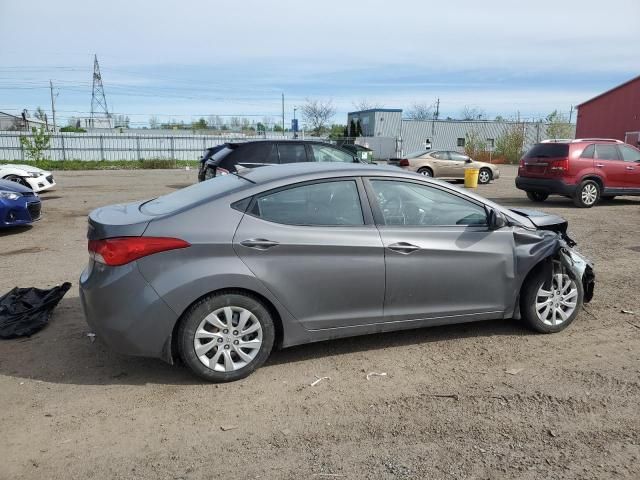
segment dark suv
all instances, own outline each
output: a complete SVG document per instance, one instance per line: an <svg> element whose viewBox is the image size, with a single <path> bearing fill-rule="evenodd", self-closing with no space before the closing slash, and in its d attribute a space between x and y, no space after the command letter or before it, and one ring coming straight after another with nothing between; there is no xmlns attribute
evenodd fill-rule
<svg viewBox="0 0 640 480"><path fill-rule="evenodd" d="M576 206L590 208L602 198L611 199L618 195L640 195L640 150L619 140L590 138L571 140L550 140L534 145L521 159L516 180L516 187L527 192L528 199L541 203L551 194L559 194L572 198Z"/></svg>
<svg viewBox="0 0 640 480"><path fill-rule="evenodd" d="M237 143L227 143L207 149L201 159L198 177L199 182L219 175L236 172L238 166L249 168L267 165L306 162L325 162L364 163L351 153L345 150L323 142L315 141L283 140L262 140Z"/></svg>

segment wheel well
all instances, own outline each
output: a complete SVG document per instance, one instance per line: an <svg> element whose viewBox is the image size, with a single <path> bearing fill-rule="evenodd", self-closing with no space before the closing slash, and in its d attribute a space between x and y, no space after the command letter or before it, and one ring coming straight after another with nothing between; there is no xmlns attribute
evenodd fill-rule
<svg viewBox="0 0 640 480"><path fill-rule="evenodd" d="M604 188L604 183L602 178L596 175L588 175L584 177L583 177L580 182L581 183L587 180L591 180L597 183L602 191Z"/></svg>
<svg viewBox="0 0 640 480"><path fill-rule="evenodd" d="M243 288L225 288L208 292L199 297L186 307L174 325L171 336L171 349L170 353L172 362L178 358L177 333L179 327L184 318L187 311L195 304L204 298L210 295L224 293L237 293L256 298L261 303L265 306L271 315L273 320L275 331L274 347L278 348L282 343L284 336L281 316L271 301L262 295L254 291Z"/></svg>
<svg viewBox="0 0 640 480"><path fill-rule="evenodd" d="M431 167L427 166L423 166L418 168L418 171L423 170L427 170L431 172L433 175L433 169Z"/></svg>

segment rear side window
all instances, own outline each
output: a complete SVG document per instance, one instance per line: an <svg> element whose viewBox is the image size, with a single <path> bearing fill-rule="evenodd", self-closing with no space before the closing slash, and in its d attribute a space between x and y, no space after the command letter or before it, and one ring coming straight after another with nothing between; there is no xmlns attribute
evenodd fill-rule
<svg viewBox="0 0 640 480"><path fill-rule="evenodd" d="M306 149L304 144L285 144L281 143L278 146L280 161L281 164L289 163L306 162L307 158Z"/></svg>
<svg viewBox="0 0 640 480"><path fill-rule="evenodd" d="M631 147L623 145L620 145L619 148L621 154L624 161L633 162L640 161L640 151Z"/></svg>
<svg viewBox="0 0 640 480"><path fill-rule="evenodd" d="M274 144L270 142L260 142L256 143L251 143L243 145L238 148L234 158L238 163L246 163L257 164L268 163L270 164L277 163L277 158Z"/></svg>
<svg viewBox="0 0 640 480"><path fill-rule="evenodd" d="M597 144L596 149L595 158L599 160L620 160L619 156L618 151L615 145L609 144Z"/></svg>
<svg viewBox="0 0 640 480"><path fill-rule="evenodd" d="M580 156L581 158L585 158L590 159L594 158L595 150L595 145L591 144L593 145L590 145L585 148Z"/></svg>
<svg viewBox="0 0 640 480"><path fill-rule="evenodd" d="M290 188L258 197L250 211L251 214L268 221L291 225L342 226L354 226L363 225L364 221L356 184L354 180L316 183Z"/></svg>
<svg viewBox="0 0 640 480"><path fill-rule="evenodd" d="M327 145L321 145L313 144L311 145L315 161L320 162L335 162L352 163L354 160L350 154L337 149Z"/></svg>
<svg viewBox="0 0 640 480"><path fill-rule="evenodd" d="M431 155L431 157L442 160L448 160L449 158L449 156L447 152L433 152Z"/></svg>
<svg viewBox="0 0 640 480"><path fill-rule="evenodd" d="M252 184L238 175L227 175L217 176L209 180L198 183L146 202L140 206L140 211L145 214L150 215L162 215L171 213L181 209L208 199L210 200L251 186Z"/></svg>
<svg viewBox="0 0 640 480"><path fill-rule="evenodd" d="M567 157L569 153L569 144L553 143L541 143L535 145L529 150L525 156L525 158L546 158Z"/></svg>

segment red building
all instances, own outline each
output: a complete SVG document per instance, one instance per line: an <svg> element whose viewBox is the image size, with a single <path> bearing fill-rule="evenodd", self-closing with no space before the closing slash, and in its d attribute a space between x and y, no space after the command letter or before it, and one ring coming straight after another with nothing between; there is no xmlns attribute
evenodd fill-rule
<svg viewBox="0 0 640 480"><path fill-rule="evenodd" d="M640 75L579 105L578 110L576 130L576 138L588 138L592 137L620 139L624 141L626 133L633 133L627 136L627 142L636 144L638 140L638 132L640 132Z"/></svg>

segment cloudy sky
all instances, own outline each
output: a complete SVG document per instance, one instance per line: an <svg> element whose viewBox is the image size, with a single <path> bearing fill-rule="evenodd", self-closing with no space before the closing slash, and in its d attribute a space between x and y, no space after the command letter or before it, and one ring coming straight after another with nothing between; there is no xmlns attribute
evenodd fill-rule
<svg viewBox="0 0 640 480"><path fill-rule="evenodd" d="M331 99L338 110L334 121L345 123L346 113L362 100L390 108L408 108L414 103L432 103L440 97L441 117L456 117L465 105L483 109L488 117L521 115L526 118L540 118L555 109L564 111L606 89L640 74L640 9L637 0L539 0L535 2L450 0L444 3L424 0L299 2L254 0L231 2L191 0L174 1L0 0L0 111L17 112L39 106L50 111L49 80L54 81L59 118L87 115L90 108L93 53L98 55L110 111L129 115L134 125L143 126L153 114L163 120L172 118L189 122L195 117L213 115L230 116L279 117L282 91L285 95L287 124L295 106L304 103L305 98Z"/></svg>

